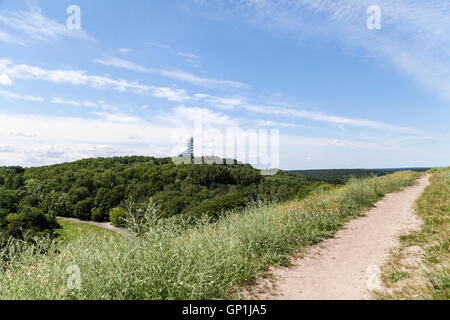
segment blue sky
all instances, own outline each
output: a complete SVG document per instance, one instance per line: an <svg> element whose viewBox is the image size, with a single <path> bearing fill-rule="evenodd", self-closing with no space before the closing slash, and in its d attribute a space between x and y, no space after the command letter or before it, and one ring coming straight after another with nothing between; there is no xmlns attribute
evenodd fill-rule
<svg viewBox="0 0 450 320"><path fill-rule="evenodd" d="M280 133L280 167L285 169L338 168L372 168L450 165L450 4L446 1L405 1L258 0L90 1L0 1L0 165L32 166L70 161L86 157L132 155L172 156L182 140L176 133L189 133L199 120L206 128L278 129ZM369 30L366 25L368 6L374 4L381 8L381 29ZM81 30L67 29L67 9L73 3L81 9Z"/></svg>

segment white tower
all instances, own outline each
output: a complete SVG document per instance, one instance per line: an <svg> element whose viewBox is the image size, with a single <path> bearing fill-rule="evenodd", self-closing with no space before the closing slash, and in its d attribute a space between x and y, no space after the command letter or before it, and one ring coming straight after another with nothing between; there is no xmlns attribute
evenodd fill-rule
<svg viewBox="0 0 450 320"><path fill-rule="evenodd" d="M187 149L181 154L180 153L179 157L193 157L194 155L194 138L192 137L189 139L188 140L186 146Z"/></svg>

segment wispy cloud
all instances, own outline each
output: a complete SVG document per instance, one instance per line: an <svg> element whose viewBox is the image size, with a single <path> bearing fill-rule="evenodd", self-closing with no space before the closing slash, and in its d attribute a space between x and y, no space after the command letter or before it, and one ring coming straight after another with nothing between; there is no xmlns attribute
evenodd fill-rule
<svg viewBox="0 0 450 320"><path fill-rule="evenodd" d="M140 123L143 121L140 118L128 115L117 113L93 112L95 113L92 113L100 117L106 121L122 123L127 123L131 124L136 123Z"/></svg>
<svg viewBox="0 0 450 320"><path fill-rule="evenodd" d="M0 161L4 164L28 166L50 164L68 161L72 161L83 158L103 156L105 157L131 155L153 155L157 156L168 155L171 148L170 142L167 138L174 131L174 127L162 126L132 119L110 116L100 115L96 118L61 117L49 116L35 116L19 114L0 114L0 138L2 142L0 146ZM143 137L131 143L129 137Z"/></svg>
<svg viewBox="0 0 450 320"><path fill-rule="evenodd" d="M109 87L121 91L125 91L128 89L140 90L145 91L150 89L148 86L142 85L136 82L130 82L121 79L117 80L104 76L89 75L86 71L78 70L62 70L58 69L54 70L48 70L38 67L23 64L21 65L14 64L11 60L0 60L0 73L4 73L14 79L22 79L41 80L56 83L66 83L74 85L84 85L96 88L104 88Z"/></svg>
<svg viewBox="0 0 450 320"><path fill-rule="evenodd" d="M11 146L0 145L0 153L14 153L15 151L15 149Z"/></svg>
<svg viewBox="0 0 450 320"><path fill-rule="evenodd" d="M0 30L0 41L1 41L12 44L25 45L25 42L22 40L5 32Z"/></svg>
<svg viewBox="0 0 450 320"><path fill-rule="evenodd" d="M37 134L33 133L26 132L20 131L14 131L9 133L9 134L11 137L26 138L33 138L37 137Z"/></svg>
<svg viewBox="0 0 450 320"><path fill-rule="evenodd" d="M143 43L146 45L147 45L151 46L165 49L169 49L171 47L168 45L154 42L150 42L148 41Z"/></svg>
<svg viewBox="0 0 450 320"><path fill-rule="evenodd" d="M1 96L8 99L21 100L28 101L41 102L45 101L45 99L41 97L29 96L22 95L4 90L0 90L0 96Z"/></svg>
<svg viewBox="0 0 450 320"><path fill-rule="evenodd" d="M349 0L280 0L276 1L266 0L233 0L229 1L213 0L211 1L195 1L208 6L219 5L222 13L226 3L231 3L234 12L238 11L244 20L253 25L263 29L282 33L301 40L306 38L319 37L340 42L349 47L363 48L372 58L376 57L388 62L399 71L410 78L419 85L436 93L446 99L450 99L450 19L450 2L446 0L423 1L419 0L363 0L359 1ZM366 23L369 16L366 12L368 6L375 4L381 8L382 18L382 30L367 30Z"/></svg>
<svg viewBox="0 0 450 320"><path fill-rule="evenodd" d="M77 107L81 107L82 105L81 103L73 100L67 100L57 97L53 97L50 102L56 104L62 104L75 106Z"/></svg>
<svg viewBox="0 0 450 320"><path fill-rule="evenodd" d="M50 19L44 16L40 8L35 7L28 11L22 11L0 10L0 23L10 30L18 34L18 36L12 36L4 33L0 33L0 40L1 40L13 43L24 44L30 40L50 41L56 39L65 37L91 41L96 41L83 30L72 30L67 28L65 24Z"/></svg>
<svg viewBox="0 0 450 320"><path fill-rule="evenodd" d="M202 94L197 94L193 96L197 100L201 100L211 105L220 109L226 109L241 108L256 113L279 117L285 117L302 119L306 119L333 124L334 125L343 125L389 131L412 133L420 133L420 131L413 128L398 126L381 122L363 119L345 117L314 111L305 110L301 108L287 107L282 107L286 103L283 101L278 105L255 104L247 101L247 99L239 97L235 98L227 98Z"/></svg>
<svg viewBox="0 0 450 320"><path fill-rule="evenodd" d="M12 81L8 75L9 74L4 73L2 74L0 74L0 85L11 85L12 83Z"/></svg>
<svg viewBox="0 0 450 320"><path fill-rule="evenodd" d="M207 87L216 87L225 86L239 88L248 88L248 85L240 82L235 81L223 80L219 80L211 79L200 77L191 73L179 70L168 70L152 68L148 68L140 65L134 62L127 60L118 58L108 57L109 58L98 59L94 59L94 62L104 65L112 67L121 68L137 72L157 74L167 78L183 81L200 86Z"/></svg>
<svg viewBox="0 0 450 320"><path fill-rule="evenodd" d="M244 104L243 107L251 111L272 115L276 115L291 116L297 118L301 118L341 125L343 124L352 126L391 131L414 133L419 133L420 131L416 129L405 127L397 126L380 122L369 120L343 117L339 116L331 115L319 112L287 108L262 105Z"/></svg>
<svg viewBox="0 0 450 320"><path fill-rule="evenodd" d="M110 89L122 92L130 91L136 94L148 95L174 102L184 102L194 100L184 89L180 89L147 85L134 81L129 81L122 79L113 79L107 76L90 75L87 71L79 70L44 69L40 67L25 65L20 65L14 64L10 59L0 59L0 74L7 74L8 78L15 79L46 81L58 84L68 84L76 86L87 86L94 89ZM112 109L116 108L103 104L99 104L102 109ZM57 102L64 102L64 98L63 100ZM76 104L81 103L79 100Z"/></svg>
<svg viewBox="0 0 450 320"><path fill-rule="evenodd" d="M183 102L190 101L193 99L187 94L186 90L182 89L178 89L159 87L161 88L155 88L153 95L154 97L166 99L169 101L174 102Z"/></svg>
<svg viewBox="0 0 450 320"><path fill-rule="evenodd" d="M299 109L281 107L270 105L261 105L247 102L245 98L231 98L214 96L206 94L199 94L189 95L185 89L150 86L121 79L117 80L104 76L89 75L86 71L66 70L48 70L37 67L26 65L15 65L11 60L0 60L0 73L5 73L14 79L29 79L76 85L83 85L98 89L99 88L109 88L120 91L132 90L134 93L143 94L148 94L154 97L164 99L171 102L185 103L186 102L209 103L219 107L234 108L243 108L253 112L274 116L284 116L307 119L323 122L369 128L390 131L399 131L413 133L419 132L414 129L369 120L343 117ZM128 61L119 59L120 65L139 70L141 67ZM112 108L104 104L99 105L106 110ZM78 105L81 102L75 102L74 105Z"/></svg>
<svg viewBox="0 0 450 320"><path fill-rule="evenodd" d="M201 62L200 61L200 57L197 55L191 53L181 52L177 52L178 55L184 57L189 65L197 67L200 66Z"/></svg>
<svg viewBox="0 0 450 320"><path fill-rule="evenodd" d="M256 127L273 127L284 128L291 127L294 125L290 123L281 122L277 122L269 120L258 120L253 122Z"/></svg>
<svg viewBox="0 0 450 320"><path fill-rule="evenodd" d="M236 127L240 125L240 120L231 118L226 115L209 110L211 109L196 107L192 107L181 105L168 112L158 115L159 121L170 124L178 128L193 128L195 124L201 123L206 128L213 128Z"/></svg>

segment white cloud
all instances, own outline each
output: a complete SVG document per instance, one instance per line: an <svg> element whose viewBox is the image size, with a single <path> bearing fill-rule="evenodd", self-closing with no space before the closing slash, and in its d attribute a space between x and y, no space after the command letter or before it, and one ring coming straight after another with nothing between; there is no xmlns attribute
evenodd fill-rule
<svg viewBox="0 0 450 320"><path fill-rule="evenodd" d="M113 122L124 123L129 123L129 124L142 122L142 119L128 115L121 114L117 114L101 112L94 112L93 114L97 115L98 116L107 121Z"/></svg>
<svg viewBox="0 0 450 320"><path fill-rule="evenodd" d="M137 72L157 74L167 78L183 81L200 86L207 87L216 87L225 86L237 88L248 88L248 85L235 81L223 80L219 80L204 78L198 76L191 73L179 70L168 70L152 68L147 68L140 65L131 61L126 60L118 58L109 57L102 59L94 59L94 62L107 66L109 66L117 68L121 68Z"/></svg>
<svg viewBox="0 0 450 320"><path fill-rule="evenodd" d="M80 107L83 105L79 102L71 100L65 100L61 98L55 97L49 102L56 104L62 104L75 106Z"/></svg>
<svg viewBox="0 0 450 320"><path fill-rule="evenodd" d="M0 96L2 96L8 99L21 100L28 101L41 102L45 101L45 99L41 97L30 96L26 96L18 94L3 90L0 90Z"/></svg>
<svg viewBox="0 0 450 320"><path fill-rule="evenodd" d="M161 98L176 102L185 102L193 99L182 89L174 89L166 87L160 87L145 85L138 82L132 82L122 79L113 79L108 76L89 75L87 71L79 70L49 70L38 67L27 65L17 65L8 59L0 59L0 74L3 73L14 79L34 80L45 81L60 84L70 84L76 86L87 86L96 89L111 89L123 92L130 90L134 93L139 94L146 94L154 97ZM100 107L109 108L105 105Z"/></svg>
<svg viewBox="0 0 450 320"><path fill-rule="evenodd" d="M55 97L50 100L50 102L56 104L69 105L77 107L98 108L105 110L110 111L118 112L120 108L115 106L112 106L106 103L102 100L98 100L97 103L86 100L79 101L61 98L62 97Z"/></svg>
<svg viewBox="0 0 450 320"><path fill-rule="evenodd" d="M156 47L165 49L169 49L170 47L169 45L153 42L144 42L145 45L147 45Z"/></svg>
<svg viewBox="0 0 450 320"><path fill-rule="evenodd" d="M204 128L215 128L234 127L238 127L241 122L237 119L233 119L226 115L217 113L205 108L193 107L189 107L184 105L180 105L169 112L160 114L158 117L158 121L170 124L175 127L185 129L193 129L195 125L201 124Z"/></svg>
<svg viewBox="0 0 450 320"><path fill-rule="evenodd" d="M26 65L15 65L11 60L0 59L0 73L5 73L14 79L28 79L46 81L57 83L66 83L74 85L84 85L93 88L109 88L120 91L133 90L134 93L144 94L148 94L154 97L165 99L169 101L182 103L196 101L200 103L211 103L217 107L226 107L230 108L239 107L255 112L261 113L273 116L292 116L298 118L303 118L322 122L391 131L413 132L417 133L418 130L407 128L370 120L350 118L325 114L323 113L273 106L259 105L247 103L243 98L225 98L203 94L195 94L191 96L183 89L177 89L165 87L159 87L144 85L137 82L132 82L122 79L117 80L104 76L89 75L86 71L68 70L48 70L37 67ZM118 108L112 107L103 103L99 103L102 108L108 110L118 110ZM120 63L129 63L125 60L119 60ZM133 67L135 66L132 64L126 66Z"/></svg>
<svg viewBox="0 0 450 320"><path fill-rule="evenodd" d="M75 150L70 159L74 160L84 157L98 155L94 152L90 153L86 150L102 146L113 146L114 150L120 152L129 149L130 136L142 137L139 141L142 145L136 150L136 154L151 154L151 146L162 146L152 149L160 151L170 150L170 142L168 138L173 131L173 127L152 124L130 116L100 114L98 119L92 118L45 116L36 116L20 114L0 114L0 138L3 143L14 145L17 149L14 155L18 161L13 163L19 163L21 158L27 157L27 150L33 150L34 155L39 156L40 151L38 147L47 145L54 146L61 150ZM63 156L57 160L65 160L69 159ZM28 139L31 137L38 137L35 139ZM84 150L83 154L77 152Z"/></svg>
<svg viewBox="0 0 450 320"><path fill-rule="evenodd" d="M121 53L128 53L132 52L132 49L126 48L120 48L118 51Z"/></svg>
<svg viewBox="0 0 450 320"><path fill-rule="evenodd" d="M154 97L167 99L168 101L177 102L183 102L191 100L191 98L187 93L186 91L182 89L162 88L155 88L155 90L153 94Z"/></svg>
<svg viewBox="0 0 450 320"><path fill-rule="evenodd" d="M178 55L183 57L185 58L187 63L191 65L196 67L200 66L201 62L200 61L200 57L197 55L190 53L181 52L177 52Z"/></svg>
<svg viewBox="0 0 450 320"><path fill-rule="evenodd" d="M185 143L183 139L175 139L174 133L181 128L189 133L196 121L201 121L206 129L216 129L223 130L229 127L240 127L241 120L231 118L204 108L196 108L180 106L171 111L160 115L151 123L141 119L137 120L130 116L118 114L99 114L99 118L88 118L0 114L0 161L5 165L21 165L25 166L50 164L76 160L82 158L103 156L146 155L168 156L173 155L174 146ZM330 137L291 136L281 134L280 139L280 147L281 163L283 167L292 169L320 167L326 168L347 167L411 166L420 163L424 165L437 165L447 159L450 155L447 151L433 157L433 163L426 159L423 150L417 147L417 142L424 141L425 149L433 137L385 136L345 139ZM450 150L448 143L449 139L441 136L440 144L443 150Z"/></svg>
<svg viewBox="0 0 450 320"><path fill-rule="evenodd" d="M83 102L83 106L88 107L97 107L97 104L86 100L84 101Z"/></svg>
<svg viewBox="0 0 450 320"><path fill-rule="evenodd" d="M75 85L82 85L89 86L93 88L112 88L121 91L125 91L128 89L132 89L140 91L146 91L150 89L150 87L134 82L129 82L123 79L115 80L108 77L89 75L86 71L78 70L48 70L38 67L26 65L17 65L12 63L12 61L3 59L4 60L0 60L0 72L6 73L14 79L26 79L47 81L55 83L65 83Z"/></svg>
<svg viewBox="0 0 450 320"><path fill-rule="evenodd" d="M227 80L219 80L204 78L195 75L184 71L176 70L159 70L160 74L168 78L184 81L200 86L207 87L217 87L224 86L238 88L248 88L248 85L240 82Z"/></svg>
<svg viewBox="0 0 450 320"><path fill-rule="evenodd" d="M14 131L9 133L9 135L13 137L24 138L34 138L38 136L34 133L31 133L19 131Z"/></svg>
<svg viewBox="0 0 450 320"><path fill-rule="evenodd" d="M5 32L0 30L0 41L2 41L8 43L22 45L26 44L24 42L24 41Z"/></svg>
<svg viewBox="0 0 450 320"><path fill-rule="evenodd" d="M276 127L283 128L292 127L293 125L289 123L281 122L277 122L269 120L259 120L254 122L254 124L258 127Z"/></svg>
<svg viewBox="0 0 450 320"><path fill-rule="evenodd" d="M8 28L22 35L28 39L44 41L50 41L56 39L65 37L69 38L73 38L91 41L96 41L83 30L72 30L67 28L65 24L50 19L44 16L40 8L36 7L29 11L22 11L0 10L0 24L2 24ZM24 39L19 39L15 37L1 37L0 33L0 39L9 40L9 42L18 42L19 44L23 44L27 41Z"/></svg>
<svg viewBox="0 0 450 320"><path fill-rule="evenodd" d="M186 58L192 59L192 60L196 59L194 60L199 60L199 56L198 56L194 54L187 53L181 52L177 52L177 54Z"/></svg>
<svg viewBox="0 0 450 320"><path fill-rule="evenodd" d="M11 146L8 146L0 145L0 153L12 153L16 150Z"/></svg>
<svg viewBox="0 0 450 320"><path fill-rule="evenodd" d="M113 79L108 76L89 75L87 71L79 70L49 70L34 66L14 64L10 59L0 59L0 74L3 73L14 79L35 80L46 81L61 84L69 84L77 86L88 86L95 89L111 89L123 92L131 89L134 93L143 94L149 94L157 97L166 98L171 101L183 101L191 99L186 94L184 90L144 85L137 82L132 82L122 79Z"/></svg>
<svg viewBox="0 0 450 320"><path fill-rule="evenodd" d="M135 63L127 60L118 58L108 57L109 58L99 59L92 60L96 63L117 68L121 68L137 72L150 73L156 72L156 70L154 69L146 68Z"/></svg>
<svg viewBox="0 0 450 320"><path fill-rule="evenodd" d="M368 128L388 131L392 131L412 133L420 133L420 131L413 128L398 126L381 122L363 119L343 117L314 111L310 111L298 108L290 107L281 107L287 103L281 100L278 105L275 100L270 102L274 105L255 104L249 103L245 98L239 97L234 97L230 98L214 96L206 94L194 94L190 99L194 101L203 101L214 107L221 109L228 109L241 108L249 111L272 116L285 117L292 117L334 124ZM296 104L288 104L293 106Z"/></svg>
<svg viewBox="0 0 450 320"><path fill-rule="evenodd" d="M205 101L220 109L232 109L234 108L246 104L245 99L241 98L228 98L213 96L211 96L203 94L198 94L194 96L199 99L205 99Z"/></svg>
<svg viewBox="0 0 450 320"><path fill-rule="evenodd" d="M191 108L180 106L169 113L163 114L153 123L132 116L120 114L97 113L99 118L90 118L43 116L0 114L0 139L5 146L14 145L14 150L5 147L5 152L0 155L0 160L3 164L28 165L41 165L71 161L87 157L137 155L172 156L174 148L180 141L184 144L184 139L180 140L178 136L174 133L181 128L192 129L192 125L195 121L204 120L205 127L217 127L223 125L233 125L238 122L228 117L200 108ZM30 140L32 134L35 138Z"/></svg>
<svg viewBox="0 0 450 320"><path fill-rule="evenodd" d="M4 73L2 74L0 74L0 85L11 85L12 83L12 81L8 75L9 74Z"/></svg>
<svg viewBox="0 0 450 320"><path fill-rule="evenodd" d="M450 2L446 0L425 1L417 0L363 0L359 1L349 0L281 0L277 1L263 0L231 0L246 22L263 29L287 34L301 40L308 38L322 38L338 41L349 47L363 48L371 58L377 57L388 62L399 71L412 79L423 88L427 88L435 92L441 97L450 100L450 21L448 17L450 13ZM366 22L369 16L366 12L367 6L377 4L381 8L382 16L382 29L376 31L367 29ZM216 5L225 1L214 1ZM201 2L208 6L212 3Z"/></svg>
<svg viewBox="0 0 450 320"><path fill-rule="evenodd" d="M277 115L292 116L298 118L303 118L323 122L338 124L344 124L353 126L392 131L406 132L411 133L417 133L420 132L416 129L405 127L397 126L380 122L362 119L348 118L339 116L329 115L324 113L302 110L291 109L282 107L278 107L259 105L245 104L247 105L242 106L251 111L272 115Z"/></svg>

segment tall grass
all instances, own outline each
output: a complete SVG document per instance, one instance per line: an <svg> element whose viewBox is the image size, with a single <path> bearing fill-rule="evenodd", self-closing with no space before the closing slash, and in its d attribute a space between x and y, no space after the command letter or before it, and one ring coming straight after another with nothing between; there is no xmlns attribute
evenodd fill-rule
<svg viewBox="0 0 450 320"><path fill-rule="evenodd" d="M37 246L15 241L10 242L2 251L3 268L0 272L0 299L217 299L229 297L233 289L253 281L259 272L274 264L288 265L289 257L303 247L311 245L334 234L347 221L361 214L385 194L413 184L419 174L412 172L402 172L387 176L363 179L353 179L342 188L316 195L302 201L295 201L284 204L266 203L254 203L241 212L231 212L213 224L203 220L193 226L180 219L160 220L155 206L151 201L145 211L138 214L146 219L130 219L139 222L131 226L135 236L118 238L113 236L93 234L63 244L41 239ZM70 275L66 270L75 264L81 272L81 289L69 289L67 282ZM129 217L136 218L136 213L129 211Z"/></svg>

